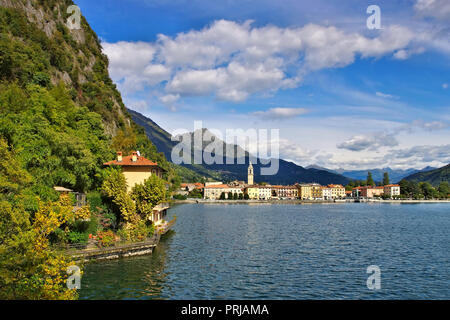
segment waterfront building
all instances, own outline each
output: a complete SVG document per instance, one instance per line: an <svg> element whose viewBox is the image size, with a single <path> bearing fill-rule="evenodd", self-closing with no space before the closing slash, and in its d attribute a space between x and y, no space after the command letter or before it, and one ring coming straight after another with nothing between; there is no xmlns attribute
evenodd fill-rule
<svg viewBox="0 0 450 320"><path fill-rule="evenodd" d="M299 184L298 186L297 184L299 191L299 198L302 200L311 200L312 198L312 186L309 184Z"/></svg>
<svg viewBox="0 0 450 320"><path fill-rule="evenodd" d="M167 171L160 167L157 163L147 159L139 155L139 152L135 151L129 156L122 156L122 152L117 152L117 159L115 160L104 163L105 166L120 166L124 175L126 179L127 185L127 191L130 192L135 185L143 183L147 179L152 175L155 175L162 179L163 172Z"/></svg>
<svg viewBox="0 0 450 320"><path fill-rule="evenodd" d="M364 186L360 187L360 196L363 197L368 198L379 197L383 195L384 193L384 187L382 186Z"/></svg>
<svg viewBox="0 0 450 320"><path fill-rule="evenodd" d="M397 184L391 184L383 186L384 194L390 197L399 196L400 194L400 186Z"/></svg>
<svg viewBox="0 0 450 320"><path fill-rule="evenodd" d="M322 196L324 200L328 200L332 199L332 189L326 186L323 186L321 187L322 191Z"/></svg>
<svg viewBox="0 0 450 320"><path fill-rule="evenodd" d="M313 200L319 200L323 199L323 195L322 188L319 184L312 184L311 187L311 196Z"/></svg>
<svg viewBox="0 0 450 320"><path fill-rule="evenodd" d="M266 200L270 200L272 197L272 186L268 185L262 186L264 185L253 185L246 188L245 187L245 192L249 195L249 199Z"/></svg>
<svg viewBox="0 0 450 320"><path fill-rule="evenodd" d="M205 185L204 190L204 199L208 199L215 200L220 199L221 194L223 193L225 194L225 198L228 199L228 196L230 192L234 195L235 193L239 195L240 194L242 193L242 189L238 187L235 187L224 184L214 184L212 185Z"/></svg>
<svg viewBox="0 0 450 320"><path fill-rule="evenodd" d="M245 193L247 193L249 197L249 199L259 199L259 190L258 186L249 186L245 188Z"/></svg>
<svg viewBox="0 0 450 320"><path fill-rule="evenodd" d="M254 172L253 167L251 161L249 162L248 171L248 185L253 185L254 183Z"/></svg>
<svg viewBox="0 0 450 320"><path fill-rule="evenodd" d="M292 186L274 185L275 186L271 186L272 192L272 197L282 198L283 199L294 199L298 198L298 189L296 186Z"/></svg>
<svg viewBox="0 0 450 320"><path fill-rule="evenodd" d="M345 198L346 194L345 193L345 189L342 185L338 184L329 184L328 187L329 188L331 189L331 196L333 199L340 198Z"/></svg>

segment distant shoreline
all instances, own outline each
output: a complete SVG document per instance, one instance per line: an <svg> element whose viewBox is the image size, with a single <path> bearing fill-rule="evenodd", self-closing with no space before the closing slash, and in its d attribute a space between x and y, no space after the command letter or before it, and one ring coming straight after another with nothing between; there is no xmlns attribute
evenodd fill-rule
<svg viewBox="0 0 450 320"><path fill-rule="evenodd" d="M331 204L354 203L450 203L450 199L444 200L414 200L410 199L394 200L365 200L360 202L353 199L344 199L336 201L320 200L292 200L294 199L286 200L216 200L194 199L188 199L184 200L173 200L172 203L177 204L187 203L192 204L258 204Z"/></svg>

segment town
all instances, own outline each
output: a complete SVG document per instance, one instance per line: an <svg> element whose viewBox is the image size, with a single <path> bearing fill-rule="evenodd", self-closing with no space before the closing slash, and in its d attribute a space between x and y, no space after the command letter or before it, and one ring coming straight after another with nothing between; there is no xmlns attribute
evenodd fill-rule
<svg viewBox="0 0 450 320"><path fill-rule="evenodd" d="M328 200L356 199L383 198L394 199L400 196L400 185L396 184L388 184L381 186L371 186L373 185L353 187L350 191L340 184L330 184L323 186L317 183L297 183L293 185L271 185L263 183L255 184L253 167L250 162L248 169L248 174L247 183L244 181L235 181L225 184L219 181L200 183L182 183L177 194L183 196L193 194L206 200L292 200L296 199L303 200Z"/></svg>

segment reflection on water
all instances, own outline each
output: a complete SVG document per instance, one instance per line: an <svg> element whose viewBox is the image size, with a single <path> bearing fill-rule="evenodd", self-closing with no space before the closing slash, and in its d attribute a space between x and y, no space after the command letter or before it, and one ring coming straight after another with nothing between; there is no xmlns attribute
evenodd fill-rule
<svg viewBox="0 0 450 320"><path fill-rule="evenodd" d="M84 274L82 280L82 289L80 293L80 298L85 299L160 299L166 281L167 273L165 270L165 261L167 257L166 251L175 232L170 231L162 240L152 255L141 256L107 261L93 262L86 265Z"/></svg>
<svg viewBox="0 0 450 320"><path fill-rule="evenodd" d="M86 266L80 293L81 299L450 299L450 213L450 204L431 204L397 205L361 203L338 204L290 205L220 205L186 204L175 206L169 210L169 216L176 214L178 218L174 233L163 239L152 255L91 263ZM378 265L381 269L381 291L369 291L366 286L367 275L366 268L370 265Z"/></svg>

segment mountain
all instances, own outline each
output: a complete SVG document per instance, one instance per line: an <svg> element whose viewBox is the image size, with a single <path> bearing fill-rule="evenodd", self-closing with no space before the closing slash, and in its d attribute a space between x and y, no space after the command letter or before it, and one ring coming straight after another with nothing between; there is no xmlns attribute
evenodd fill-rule
<svg viewBox="0 0 450 320"><path fill-rule="evenodd" d="M58 185L84 192L95 190L102 181L103 163L112 159L118 150L128 153L132 150L140 150L142 155L155 161L167 171L166 180L177 179L176 167L165 158L150 141L142 128L135 124L128 113L120 94L108 74L108 59L102 52L100 41L85 19L81 16L80 29L68 29L66 22L71 14L67 13L68 7L74 4L72 0L0 0L0 144L14 153L14 158L33 179L29 186L28 194L38 195L43 199L56 198L53 186ZM0 181L3 181L2 172L0 167Z"/></svg>
<svg viewBox="0 0 450 320"><path fill-rule="evenodd" d="M329 169L315 165L311 165L305 168L314 168L328 171L333 173L340 174L351 179L356 180L363 180L367 179L367 175L369 171L371 172L374 180L377 181L382 181L383 179L384 172L388 172L391 183L397 183L402 179L412 174L419 172L431 170L435 168L428 166L420 170L412 168L406 169L392 169L388 167L384 168L378 168L362 170L355 170L337 169L335 170Z"/></svg>
<svg viewBox="0 0 450 320"><path fill-rule="evenodd" d="M329 184L331 183L344 184L348 183L349 179L341 175L314 168L304 168L292 162L279 159L279 169L277 175L261 175L260 172L261 167L268 167L262 164L259 158L253 164L256 182L266 182L272 184L293 184L297 182L316 182L322 184ZM224 143L224 150L219 154L226 154L225 149L233 149L235 156L231 159L233 164L226 164L226 159L224 164L183 164L181 165L203 176L218 179L225 181L240 180L247 181L247 171L250 155L239 147L235 145L228 145ZM127 110L135 122L144 128L147 135L161 152L170 160L171 156L172 148L178 144L178 141L171 141L171 135L166 131L160 127L152 120L137 112L132 110ZM189 149L193 150L189 156L192 160L195 152L201 152L206 153L204 150L208 143L204 142L201 150L195 150L192 143ZM189 141L193 141L193 137L194 133L186 133L191 136ZM210 134L207 129L203 129L202 134ZM238 158L239 150L242 154L242 157ZM217 137L214 138L219 141Z"/></svg>
<svg viewBox="0 0 450 320"><path fill-rule="evenodd" d="M438 186L441 182L445 182L446 180L449 184L450 182L450 164L440 168L422 172L418 172L408 176L403 179L416 182L428 182L434 186Z"/></svg>

